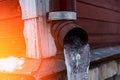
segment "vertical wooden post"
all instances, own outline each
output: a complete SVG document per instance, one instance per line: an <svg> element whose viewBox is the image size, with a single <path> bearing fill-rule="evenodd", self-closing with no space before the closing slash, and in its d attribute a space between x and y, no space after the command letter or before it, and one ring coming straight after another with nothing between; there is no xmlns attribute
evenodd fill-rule
<svg viewBox="0 0 120 80"><path fill-rule="evenodd" d="M26 53L27 57L34 58L44 58L54 56L56 53L56 48L53 37L51 36L50 27L50 23L47 23L46 14L49 9L48 4L49 4L49 0L20 0L20 3L22 11L22 17L24 21L24 34L26 42Z"/></svg>
<svg viewBox="0 0 120 80"><path fill-rule="evenodd" d="M30 0L32 1L28 0L20 0L20 2L22 13L22 18L24 21L24 31L23 31L26 43L26 56L30 58L40 58L41 56L39 53L38 38L37 28L38 24L38 18L37 20L38 13L36 11L37 9L36 4L37 4L36 0Z"/></svg>
<svg viewBox="0 0 120 80"><path fill-rule="evenodd" d="M41 47L40 46L41 52L41 54L43 58L54 56L56 55L56 50L57 52L56 46L54 40L54 39L51 34L51 25L49 24L51 24L47 19L46 17L48 12L49 12L49 0L38 0L38 7L37 5L38 10L37 8L39 15L39 25L38 23L39 29L39 34L38 32L39 36L40 45Z"/></svg>

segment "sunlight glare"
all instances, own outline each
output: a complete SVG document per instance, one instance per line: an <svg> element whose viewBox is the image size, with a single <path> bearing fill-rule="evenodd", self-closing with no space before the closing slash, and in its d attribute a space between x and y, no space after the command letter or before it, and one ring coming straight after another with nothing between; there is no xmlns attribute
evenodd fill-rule
<svg viewBox="0 0 120 80"><path fill-rule="evenodd" d="M13 71L22 69L22 66L24 62L24 58L19 58L11 56L7 58L1 58L0 61L0 72L13 72Z"/></svg>

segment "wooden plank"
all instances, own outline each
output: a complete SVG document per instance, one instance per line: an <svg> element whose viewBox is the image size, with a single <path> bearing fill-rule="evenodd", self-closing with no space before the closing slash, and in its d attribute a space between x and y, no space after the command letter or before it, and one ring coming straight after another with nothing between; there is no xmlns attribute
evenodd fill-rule
<svg viewBox="0 0 120 80"><path fill-rule="evenodd" d="M99 80L102 80L112 77L117 74L117 70L118 70L116 61L112 61L110 62L106 63L108 64L102 64L99 68Z"/></svg>
<svg viewBox="0 0 120 80"><path fill-rule="evenodd" d="M91 50L91 63L93 64L97 64L107 61L116 60L114 59L119 59L120 57L120 46L115 46L117 47L112 47L100 48Z"/></svg>
<svg viewBox="0 0 120 80"><path fill-rule="evenodd" d="M33 75L36 77L36 80L40 80L39 79L50 75L53 74L53 75L64 70L65 70L65 66L64 59L59 56L55 56L55 57L44 59L41 63L39 70L37 71L38 72Z"/></svg>
<svg viewBox="0 0 120 80"><path fill-rule="evenodd" d="M2 37L0 38L0 57L7 57L7 56L17 56L17 57L20 57L21 56L21 57L24 56L25 57L25 52L26 52L25 41L23 36L20 37L20 36L17 36L17 37L15 36L14 37L8 37L8 36ZM6 37L6 38L5 38Z"/></svg>
<svg viewBox="0 0 120 80"><path fill-rule="evenodd" d="M19 0L21 6L22 12L22 18L25 19L33 18L38 17L37 9L37 5L35 4L37 4L37 0Z"/></svg>
<svg viewBox="0 0 120 80"><path fill-rule="evenodd" d="M97 68L93 68L95 69L90 69L89 72L89 80L100 80L98 79L99 77L99 69Z"/></svg>
<svg viewBox="0 0 120 80"><path fill-rule="evenodd" d="M89 42L91 45L91 47L96 48L103 47L114 46L119 44L120 42L120 38L119 37L120 35L108 35L110 34L106 35L102 34L104 35L89 35Z"/></svg>
<svg viewBox="0 0 120 80"><path fill-rule="evenodd" d="M20 18L21 12L20 11L19 0L4 0L6 1L1 1L0 4L0 12L1 10L0 16L0 20L6 20L4 19L14 18L19 16ZM6 8L6 6L7 6L7 7Z"/></svg>
<svg viewBox="0 0 120 80"><path fill-rule="evenodd" d="M23 35L23 25L24 25L22 20L21 17L21 13L20 9L19 0L6 0L4 1L0 1L0 11L1 9L0 18L0 57L15 56L19 57L24 56L25 56L25 43Z"/></svg>
<svg viewBox="0 0 120 80"><path fill-rule="evenodd" d="M57 55L56 54L56 48L53 36L51 35L50 28L51 28L50 25L47 24L42 21L44 20L40 20L43 18L39 17L39 25L38 23L39 26L39 30L38 28L39 32L38 31L39 36L40 48L42 57L45 58L53 56Z"/></svg>
<svg viewBox="0 0 120 80"><path fill-rule="evenodd" d="M120 75L120 60L118 63L118 75Z"/></svg>
<svg viewBox="0 0 120 80"><path fill-rule="evenodd" d="M46 19L46 13L50 12L49 11L49 0L38 0L37 3L38 3L37 6L38 15L44 17L45 21Z"/></svg>
<svg viewBox="0 0 120 80"><path fill-rule="evenodd" d="M11 19L0 21L0 38L9 37L7 38L12 37L19 37L23 36L23 30L24 24L21 18L22 17L16 17L18 18ZM7 24L6 25L6 23L7 23Z"/></svg>
<svg viewBox="0 0 120 80"><path fill-rule="evenodd" d="M89 38L89 42L92 43L120 43L120 36L119 38L120 35L109 35L111 34L106 35L102 34L104 35L90 35Z"/></svg>
<svg viewBox="0 0 120 80"><path fill-rule="evenodd" d="M77 0L79 4L79 2L85 3L90 5L99 7L113 10L118 11L120 11L120 8L119 10L120 6L119 4L120 2L119 0L101 0L103 1L97 0Z"/></svg>
<svg viewBox="0 0 120 80"><path fill-rule="evenodd" d="M112 11L108 10L93 6L82 3L77 3L77 9L78 17L83 18L93 19L98 20L104 21L115 22L120 23L120 14L117 12Z"/></svg>
<svg viewBox="0 0 120 80"><path fill-rule="evenodd" d="M4 47L9 48L7 47L12 48L25 48L25 41L23 37L16 37L12 38L8 37L10 38L0 38L0 48L4 48L2 47L6 48Z"/></svg>
<svg viewBox="0 0 120 80"><path fill-rule="evenodd" d="M45 5L48 5L49 1L50 0L41 0L37 1L33 0L30 1L28 0L24 1L26 0L21 0L20 2L22 7L23 17L25 19L25 23L23 24L25 24L24 33L26 41L27 49L27 53L28 57L36 58L34 57L36 56L38 58L42 57L43 58L52 57L50 56L55 56L56 54L56 48L55 43L50 31L51 30L50 23L46 23L47 19L46 18L47 15L46 14L48 10L48 6ZM31 10L32 6L33 8L33 10ZM23 10L27 10L26 12ZM36 13L31 13L34 12ZM28 3L26 2L28 1ZM38 16L39 14L39 18ZM30 9L30 12L29 10ZM33 11L34 10L36 11Z"/></svg>
<svg viewBox="0 0 120 80"><path fill-rule="evenodd" d="M46 23L47 19L46 18L47 14L46 14L49 10L49 5L48 7L49 0L41 0L43 1L39 1L38 6L38 10L40 17L39 15L38 27L38 31L40 46L40 50L42 51L40 51L43 58L51 57L56 55L56 51L57 51L53 36L51 34L51 28L50 23Z"/></svg>
<svg viewBox="0 0 120 80"><path fill-rule="evenodd" d="M16 74L4 73L0 73L0 79L3 80L35 80L33 76L29 75Z"/></svg>
<svg viewBox="0 0 120 80"><path fill-rule="evenodd" d="M24 21L24 34L26 45L26 56L30 58L37 58L37 59L41 57L39 48L38 37L38 29L37 31L38 27L38 19L35 17L38 17L37 12L37 0L30 0L32 1L26 0L20 0L20 2L19 0L22 11L22 17Z"/></svg>
<svg viewBox="0 0 120 80"><path fill-rule="evenodd" d="M85 30L89 33L87 34L120 34L120 26L119 28L120 24L114 23L109 22L99 21L88 19L83 19L79 18L76 22L78 24Z"/></svg>
<svg viewBox="0 0 120 80"><path fill-rule="evenodd" d="M42 58L40 57L45 58L50 57L55 55L56 53L56 49L55 44L53 38L50 33L50 27L46 25L45 24L43 21L43 20L40 16L39 20L35 18L36 19L25 20L24 35L25 35L26 45L27 52L25 53L27 53L27 57L36 58Z"/></svg>
<svg viewBox="0 0 120 80"><path fill-rule="evenodd" d="M23 66L22 64L22 69L18 70L18 69L13 72L13 74L18 74L27 75L31 75L38 71L39 68L41 63L41 60L37 59L28 58L24 58L22 57L24 61ZM31 65L31 63L32 63L32 64Z"/></svg>
<svg viewBox="0 0 120 80"><path fill-rule="evenodd" d="M120 24L116 23L107 22L99 21L88 19L80 19L80 18L75 22L78 24L85 30L87 31L89 38L89 43L92 44L92 47L100 47L111 46L118 45L120 42L120 37L119 39L120 31L120 26L119 28Z"/></svg>
<svg viewBox="0 0 120 80"><path fill-rule="evenodd" d="M60 72L59 72L56 74L49 75L45 77L43 77L39 80L67 80L67 74L65 70Z"/></svg>
<svg viewBox="0 0 120 80"><path fill-rule="evenodd" d="M38 31L37 27L38 29L37 25L38 27L37 22L38 22L36 18L28 20L27 19L24 23L24 33L26 44L26 53L27 57L34 58L40 58L41 56L39 50L40 52L39 48L38 43L39 45L38 40L38 36L37 31L38 33L37 29Z"/></svg>

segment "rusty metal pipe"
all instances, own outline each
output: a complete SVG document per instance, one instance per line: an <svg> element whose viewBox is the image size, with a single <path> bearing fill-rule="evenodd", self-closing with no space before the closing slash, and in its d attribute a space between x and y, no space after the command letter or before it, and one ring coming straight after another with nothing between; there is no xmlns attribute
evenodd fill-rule
<svg viewBox="0 0 120 80"><path fill-rule="evenodd" d="M82 42L87 43L88 39L88 37L86 31L83 30L80 26L73 22L73 20L76 20L77 19L76 10L76 0L50 0L50 9L49 16L49 20L52 21L51 30L53 36L55 40L56 45L58 49L59 50L63 50L63 45L65 36L71 31L73 33L76 31L78 31L78 33L74 35L80 35L80 38L84 41Z"/></svg>
<svg viewBox="0 0 120 80"><path fill-rule="evenodd" d="M67 37L70 33L70 35L75 35L79 36L84 44L86 44L88 41L88 36L86 31L81 28L82 27L78 25L71 21L60 21L58 22L52 26L52 35L54 36L56 45L58 49L59 50L63 50L64 39L66 35Z"/></svg>

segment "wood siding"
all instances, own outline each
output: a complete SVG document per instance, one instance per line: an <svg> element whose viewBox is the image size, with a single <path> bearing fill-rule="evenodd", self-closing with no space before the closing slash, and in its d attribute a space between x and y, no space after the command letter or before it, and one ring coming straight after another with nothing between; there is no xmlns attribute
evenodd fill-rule
<svg viewBox="0 0 120 80"><path fill-rule="evenodd" d="M120 44L120 36L119 38L120 34L120 4L119 6L120 1L118 0L101 0L103 1L99 0L77 0L77 8L78 20L76 22L82 26L88 33L89 37L89 41L90 43L93 48L104 47L118 45Z"/></svg>
<svg viewBox="0 0 120 80"><path fill-rule="evenodd" d="M19 5L19 0L7 0L3 1L0 1L0 12L1 10L0 15L0 57L15 56L19 56L17 57L24 56L25 56L25 43L23 35L23 26L24 28L23 22L21 18L20 6Z"/></svg>
<svg viewBox="0 0 120 80"><path fill-rule="evenodd" d="M57 55L56 54L56 50L57 52L54 40L51 34L50 28L50 23L47 23L46 16L48 11L49 5L49 0L30 0L32 1L28 0L20 0L20 2L22 10L22 17L24 21L25 26L24 27L24 32L26 43L27 57L34 58L45 58L53 56Z"/></svg>

